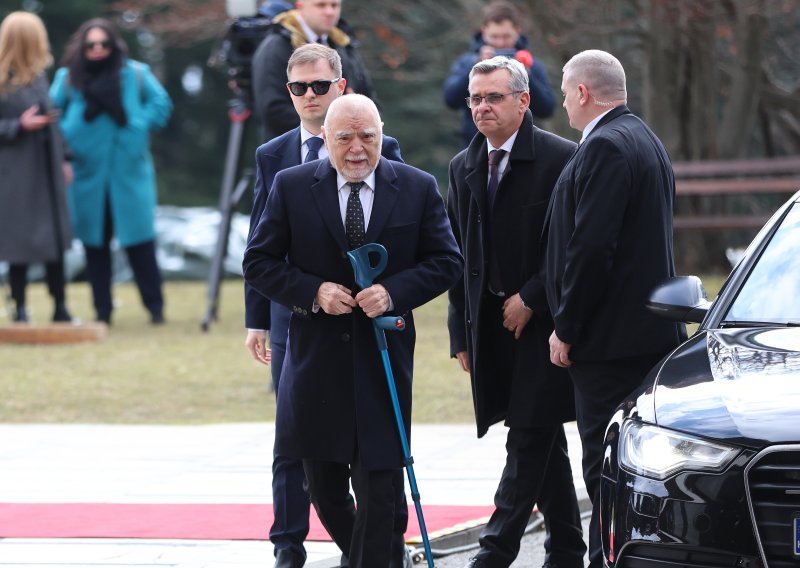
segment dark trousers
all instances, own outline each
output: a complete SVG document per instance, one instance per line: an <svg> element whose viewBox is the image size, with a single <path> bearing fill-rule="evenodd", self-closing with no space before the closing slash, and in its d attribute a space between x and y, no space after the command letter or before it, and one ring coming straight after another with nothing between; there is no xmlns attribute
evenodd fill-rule
<svg viewBox="0 0 800 568"><path fill-rule="evenodd" d="M65 300L65 289L66 285L63 260L59 260L45 263L45 277L49 293L56 304L63 304ZM26 290L28 282L28 264L10 263L9 268L9 282L12 298L18 307L24 306L26 302Z"/></svg>
<svg viewBox="0 0 800 568"><path fill-rule="evenodd" d="M306 554L303 543L309 531L310 498L305 488L305 474L302 461L281 456L274 454L272 469L272 487L274 520L269 532L269 536L276 552L282 549L288 549L305 560ZM269 337L272 354L271 373L274 392L278 396L282 365L285 357L289 322L292 311L277 303L271 302L271 319ZM349 496L349 485L347 491Z"/></svg>
<svg viewBox="0 0 800 568"><path fill-rule="evenodd" d="M305 558L306 554L303 543L309 531L310 499L305 487L306 477L302 461L275 455L272 468L273 473L272 484L274 519L269 535L276 551L280 549L290 549L296 554ZM330 498L330 507L326 509L328 517L333 519L332 524L339 534L339 540L333 538L345 555L349 555L355 516L355 507L350 491L349 471L344 482L332 483L330 489L341 492ZM291 310L272 301L269 337L272 352L271 373L274 392L278 396L282 366L286 351ZM399 477L399 487L396 491L397 502L394 542L404 546L403 536L407 527L408 514L401 470Z"/></svg>
<svg viewBox="0 0 800 568"><path fill-rule="evenodd" d="M87 264L86 271L93 295L93 301L98 320L109 321L113 307L111 288L112 284L112 261L110 244L113 233L113 224L109 207L107 204L103 244L99 247L85 246ZM155 241L152 240L125 248L127 258L132 269L142 302L152 315L162 315L164 303L162 292L162 278L157 264L155 250Z"/></svg>
<svg viewBox="0 0 800 568"><path fill-rule="evenodd" d="M601 568L603 564L602 543L599 522L599 503L605 430L612 415L618 405L637 387L642 383L647 373L659 360L661 356L648 356L604 362L574 363L569 371L575 387L577 422L583 448L583 475L586 487L593 506L589 532L589 568Z"/></svg>
<svg viewBox="0 0 800 568"><path fill-rule="evenodd" d="M506 464L495 497L495 510L479 538L481 549L477 556L490 568L508 568L518 555L522 538L533 508L537 503L544 516L548 534L545 541L546 562L562 568L582 568L586 547L583 540L580 513L574 486L563 425L532 428L509 428L506 446L507 453Z"/></svg>
<svg viewBox="0 0 800 568"><path fill-rule="evenodd" d="M362 469L358 462L351 465L317 460L303 460L311 500L321 522L339 548L346 553L349 559L349 568L372 568L376 567L403 568L404 543L403 536L407 522L407 509L404 516L398 515L399 494L403 492L403 473L402 469L370 471ZM357 510L349 489L351 481L358 505Z"/></svg>

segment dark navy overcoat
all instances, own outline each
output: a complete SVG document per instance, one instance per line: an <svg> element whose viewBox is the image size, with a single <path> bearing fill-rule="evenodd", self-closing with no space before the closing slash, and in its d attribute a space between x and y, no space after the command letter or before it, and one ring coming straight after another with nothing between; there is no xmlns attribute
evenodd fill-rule
<svg viewBox="0 0 800 568"><path fill-rule="evenodd" d="M283 170L277 174L264 213L245 253L243 267L246 280L264 295L292 309L287 350L278 395L282 402L277 412L275 450L281 456L353 463L358 450L363 467L369 470L402 468L402 454L384 371L370 319L357 309L352 314L332 316L313 309L314 297L323 281L336 282L356 291L352 267L346 255L347 241L339 207L336 172L326 159ZM389 355L407 432L410 434L412 374L415 331L411 310L442 294L454 284L462 272L462 260L434 177L420 170L381 158L376 173L374 201L365 241L381 243L388 250L388 265L375 282L383 285L393 299L394 313L406 317L406 331L388 333Z"/></svg>

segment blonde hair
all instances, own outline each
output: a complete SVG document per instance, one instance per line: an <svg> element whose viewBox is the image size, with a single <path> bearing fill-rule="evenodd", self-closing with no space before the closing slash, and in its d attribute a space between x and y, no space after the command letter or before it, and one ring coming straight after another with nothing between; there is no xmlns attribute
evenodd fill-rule
<svg viewBox="0 0 800 568"><path fill-rule="evenodd" d="M40 74L53 63L53 58L50 52L50 47L46 30L42 21L38 16L29 12L17 11L9 14L0 25L0 92L31 84L36 78Z"/></svg>

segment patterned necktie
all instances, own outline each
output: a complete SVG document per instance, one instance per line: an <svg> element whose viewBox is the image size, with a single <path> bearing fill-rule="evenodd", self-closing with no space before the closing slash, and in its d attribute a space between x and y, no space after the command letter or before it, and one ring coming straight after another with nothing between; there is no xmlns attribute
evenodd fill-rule
<svg viewBox="0 0 800 568"><path fill-rule="evenodd" d="M494 203L499 183L499 175L498 168L499 164L502 160L506 150L493 150L489 152L489 174L490 172L488 187L488 192L489 206L492 207Z"/></svg>
<svg viewBox="0 0 800 568"><path fill-rule="evenodd" d="M503 295L503 288L497 255L496 246L491 237L492 235L491 227L489 224L489 287L492 293ZM505 153L505 150L492 150L489 154L489 170L488 197L490 210L494 204L499 183L499 177L498 166Z"/></svg>
<svg viewBox="0 0 800 568"><path fill-rule="evenodd" d="M324 141L320 138L315 136L307 139L306 144L308 151L304 162L308 162L319 159L319 151Z"/></svg>
<svg viewBox="0 0 800 568"><path fill-rule="evenodd" d="M364 243L365 233L365 222L363 209L359 195L360 190L365 182L356 182L354 183L347 183L350 187L350 194L347 201L345 220L345 228L349 246L351 250L359 247Z"/></svg>

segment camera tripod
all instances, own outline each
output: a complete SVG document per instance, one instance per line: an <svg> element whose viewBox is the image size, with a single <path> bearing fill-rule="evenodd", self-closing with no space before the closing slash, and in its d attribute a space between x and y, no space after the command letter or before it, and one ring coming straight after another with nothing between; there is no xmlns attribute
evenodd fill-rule
<svg viewBox="0 0 800 568"><path fill-rule="evenodd" d="M239 176L242 143L245 138L246 128L251 118L251 105L247 97L242 94L228 101L228 115L230 126L219 202L220 220L217 241L209 272L206 312L201 323L201 328L204 332L208 331L212 322L217 320L220 287L223 274L224 261L226 257L233 214L243 194L252 182L253 170L249 168L243 169Z"/></svg>

